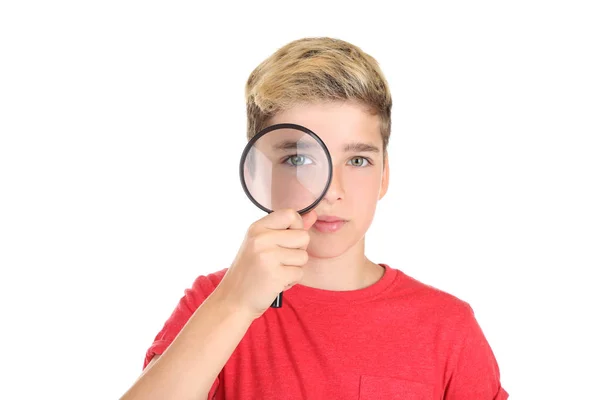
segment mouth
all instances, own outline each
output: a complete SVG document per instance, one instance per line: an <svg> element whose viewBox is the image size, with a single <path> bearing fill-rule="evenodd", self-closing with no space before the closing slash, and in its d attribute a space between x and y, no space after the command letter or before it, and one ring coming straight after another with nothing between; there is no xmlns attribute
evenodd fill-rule
<svg viewBox="0 0 600 400"><path fill-rule="evenodd" d="M334 216L329 216L325 215L323 216L319 216L317 220L313 226L317 231L324 233L333 233L339 231L348 221L340 217Z"/></svg>

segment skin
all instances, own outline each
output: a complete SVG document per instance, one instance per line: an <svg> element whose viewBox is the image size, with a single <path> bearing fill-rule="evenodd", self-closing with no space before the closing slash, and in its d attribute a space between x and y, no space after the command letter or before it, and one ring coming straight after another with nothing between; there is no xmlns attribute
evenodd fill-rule
<svg viewBox="0 0 600 400"><path fill-rule="evenodd" d="M389 167L388 158L384 156L378 116L371 113L361 104L354 102L328 102L298 105L278 114L269 121L270 124L283 123L295 123L309 128L321 138L331 154L333 165L333 178L328 191L315 210L318 216L327 215L340 217L349 221L339 231L332 233L321 233L313 227L309 231L311 238L308 248L309 260L303 268L303 277L299 284L326 290L355 290L369 286L381 278L384 271L382 267L365 257L365 235L373 220L378 201L383 198L387 191L389 182ZM350 146L358 142L374 148L370 151Z"/></svg>

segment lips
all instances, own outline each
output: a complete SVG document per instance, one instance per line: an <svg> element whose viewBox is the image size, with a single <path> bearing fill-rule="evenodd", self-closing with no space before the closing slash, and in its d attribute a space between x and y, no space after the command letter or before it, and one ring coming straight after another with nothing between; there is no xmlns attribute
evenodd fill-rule
<svg viewBox="0 0 600 400"><path fill-rule="evenodd" d="M339 230L344 226L347 221L342 218L334 216L319 216L317 220L313 226L317 231L324 233L333 233Z"/></svg>

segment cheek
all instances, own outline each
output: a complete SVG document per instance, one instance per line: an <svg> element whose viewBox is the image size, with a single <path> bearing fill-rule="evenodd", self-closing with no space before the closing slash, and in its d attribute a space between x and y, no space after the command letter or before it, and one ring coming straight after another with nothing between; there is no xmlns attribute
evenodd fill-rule
<svg viewBox="0 0 600 400"><path fill-rule="evenodd" d="M353 171L347 175L345 184L347 199L353 204L361 208L369 206L376 203L378 199L381 182L381 174L374 168L364 169L366 170L361 170Z"/></svg>

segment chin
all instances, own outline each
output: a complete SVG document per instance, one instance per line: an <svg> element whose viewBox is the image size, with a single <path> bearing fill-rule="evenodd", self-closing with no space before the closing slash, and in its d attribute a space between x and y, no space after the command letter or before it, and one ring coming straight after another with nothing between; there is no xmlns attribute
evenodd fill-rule
<svg viewBox="0 0 600 400"><path fill-rule="evenodd" d="M322 259L331 258L335 258L344 254L347 249L352 246L343 246L339 245L337 246L333 246L321 244L310 244L307 251L310 257Z"/></svg>
<svg viewBox="0 0 600 400"><path fill-rule="evenodd" d="M322 237L318 236L313 236L307 250L310 257L325 259L323 258L333 258L338 257L344 254L358 242L358 238L351 237L340 235L341 236L331 235Z"/></svg>

